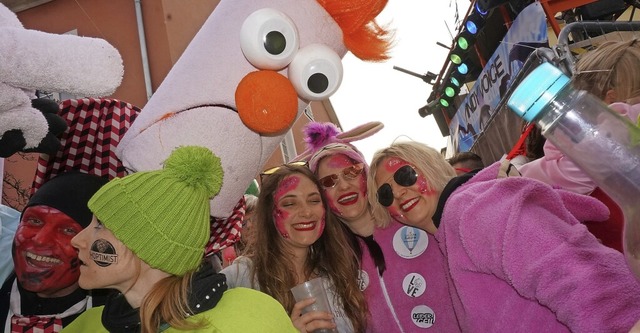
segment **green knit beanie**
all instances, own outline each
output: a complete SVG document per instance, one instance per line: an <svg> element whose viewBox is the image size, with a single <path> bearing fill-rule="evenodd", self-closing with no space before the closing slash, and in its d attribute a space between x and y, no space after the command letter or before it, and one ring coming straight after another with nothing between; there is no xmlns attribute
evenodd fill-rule
<svg viewBox="0 0 640 333"><path fill-rule="evenodd" d="M152 267L179 276L198 267L203 257L205 246L210 237L210 210L209 199L220 191L223 173L219 158L206 148L194 146L176 148L165 162L164 169L154 171L138 172L122 178L116 178L104 185L88 202L88 207L99 220L124 244L140 258Z"/></svg>

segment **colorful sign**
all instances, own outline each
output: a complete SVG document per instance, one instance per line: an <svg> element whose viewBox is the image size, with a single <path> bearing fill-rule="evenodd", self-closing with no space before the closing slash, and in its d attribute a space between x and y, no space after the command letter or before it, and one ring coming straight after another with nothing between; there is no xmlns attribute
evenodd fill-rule
<svg viewBox="0 0 640 333"><path fill-rule="evenodd" d="M468 151L472 146L476 138L486 127L502 97L510 86L513 78L517 75L529 54L537 48L548 46L548 41L546 17L542 7L539 2L534 2L523 10L519 14L509 30L485 66L470 92L457 110L456 114L449 125L450 132L449 147L459 152Z"/></svg>

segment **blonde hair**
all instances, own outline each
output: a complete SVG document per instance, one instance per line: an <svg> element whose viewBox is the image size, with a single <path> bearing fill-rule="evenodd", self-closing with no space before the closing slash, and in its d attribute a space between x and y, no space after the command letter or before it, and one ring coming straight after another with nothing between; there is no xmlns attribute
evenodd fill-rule
<svg viewBox="0 0 640 333"><path fill-rule="evenodd" d="M206 322L187 322L186 320L191 312L187 302L187 295L190 288L192 277L194 273L193 271L181 276L169 276L157 282L143 300L140 308L141 326L142 326L141 333L157 333L160 326L164 321L172 327L181 330L201 328L205 326Z"/></svg>
<svg viewBox="0 0 640 333"><path fill-rule="evenodd" d="M377 190L379 186L375 181L377 170L384 159L392 157L397 157L409 163L414 166L420 175L424 176L427 181L430 190L440 194L450 179L456 176L455 170L443 157L437 150L419 142L411 141L397 142L386 148L379 150L374 154L370 167L370 173L367 179L367 194L370 202L376 202L373 206L373 212L376 223L379 227L383 227L387 226L391 218L386 208L379 204L377 200Z"/></svg>
<svg viewBox="0 0 640 333"><path fill-rule="evenodd" d="M250 194L245 194L244 197L246 206L244 215L243 220L243 228L241 232L241 239L234 243L234 246L237 256L244 255L248 243L252 242L253 237L252 234L254 233L249 231L252 229L246 229L248 219L248 215L254 213L257 207L258 197L254 195Z"/></svg>
<svg viewBox="0 0 640 333"><path fill-rule="evenodd" d="M611 41L601 44L597 49L588 52L581 57L576 64L576 69L573 82L574 87L587 91L604 100L608 91L613 89L616 93L616 101L623 101L640 95L640 41L635 38L628 41Z"/></svg>
<svg viewBox="0 0 640 333"><path fill-rule="evenodd" d="M261 291L271 296L282 304L290 314L295 303L290 289L298 284L292 257L286 248L282 237L276 229L273 217L275 204L273 196L282 179L292 174L299 174L312 180L319 190L320 186L315 175L305 166L283 165L275 172L267 176L263 181L255 217L253 240L248 246L246 256L252 260L253 266L251 274L257 282ZM347 238L347 227L339 221L329 209L325 198L321 196L326 218L325 228L319 239L311 245L305 262L304 273L307 278L317 275L329 278L334 286L337 298L335 301L342 306L346 315L351 321L355 332L365 332L369 312L365 298L357 283L360 263Z"/></svg>

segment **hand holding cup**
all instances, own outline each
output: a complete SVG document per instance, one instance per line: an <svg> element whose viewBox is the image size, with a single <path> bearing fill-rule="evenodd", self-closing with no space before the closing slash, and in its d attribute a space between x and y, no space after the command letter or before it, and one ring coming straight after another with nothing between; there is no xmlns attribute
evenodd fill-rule
<svg viewBox="0 0 640 333"><path fill-rule="evenodd" d="M338 333L333 317L326 292L321 278L316 278L299 285L291 289L296 302L291 314L291 318L294 325L299 331L305 333L309 332L318 333Z"/></svg>

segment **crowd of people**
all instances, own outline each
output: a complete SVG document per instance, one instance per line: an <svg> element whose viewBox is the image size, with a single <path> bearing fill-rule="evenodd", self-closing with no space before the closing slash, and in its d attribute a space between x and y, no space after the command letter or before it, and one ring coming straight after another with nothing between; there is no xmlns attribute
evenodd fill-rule
<svg viewBox="0 0 640 333"><path fill-rule="evenodd" d="M640 284L627 267L621 246L621 219L592 229L589 223L610 220L619 207L597 194L597 185L549 142L544 143L544 156L516 168L505 160L485 164L476 153L465 152L448 159L427 144L410 141L395 142L377 151L370 164L353 143L376 133L384 125L374 121L344 132L332 123L311 122L303 129L307 149L292 161L257 174L261 188L243 198L243 235L235 246L217 252L217 265L204 255L211 231L210 199L220 191L220 160L205 147L185 146L175 149L159 171L142 171L111 179L80 172L64 172L45 182L31 197L21 213L1 206L2 228L11 227L7 220L16 221L16 230L3 231L0 245L13 255L0 263L0 322L5 332L310 332L333 329L341 333L434 332L629 332L640 319ZM640 112L640 42L608 42L583 56L577 64L574 85L598 96L613 109L637 123ZM306 311L317 299L296 300L290 289L311 279L320 278L329 299L329 311Z"/></svg>

